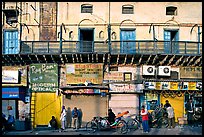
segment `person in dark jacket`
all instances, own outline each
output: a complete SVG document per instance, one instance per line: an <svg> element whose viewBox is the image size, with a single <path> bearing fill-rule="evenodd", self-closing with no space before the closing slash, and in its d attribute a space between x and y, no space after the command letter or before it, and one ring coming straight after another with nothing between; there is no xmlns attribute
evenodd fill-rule
<svg viewBox="0 0 204 137"><path fill-rule="evenodd" d="M57 121L55 117L53 115L52 118L50 121L51 128L56 130L58 128L57 125Z"/></svg>
<svg viewBox="0 0 204 137"><path fill-rule="evenodd" d="M79 112L80 113L78 109L76 108L78 107L74 107L74 109L72 111L73 124L73 128L76 129L80 128L79 127L79 120L78 122L79 119L79 114L80 116Z"/></svg>
<svg viewBox="0 0 204 137"><path fill-rule="evenodd" d="M110 124L114 123L116 115L115 117L115 115L112 111L112 109L108 109L108 120Z"/></svg>
<svg viewBox="0 0 204 137"><path fill-rule="evenodd" d="M192 102L192 101L191 97L190 100L186 103L185 108L186 109L187 117L188 125L193 127L194 126L193 115L193 108L194 106Z"/></svg>

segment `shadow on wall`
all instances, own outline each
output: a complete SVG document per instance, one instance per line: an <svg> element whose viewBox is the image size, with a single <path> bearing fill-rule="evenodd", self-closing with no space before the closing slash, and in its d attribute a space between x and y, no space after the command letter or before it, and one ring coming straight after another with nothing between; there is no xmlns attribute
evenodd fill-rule
<svg viewBox="0 0 204 137"><path fill-rule="evenodd" d="M72 115L71 108L69 106L67 109L66 120L67 118L67 127L70 128L71 128L72 124Z"/></svg>
<svg viewBox="0 0 204 137"><path fill-rule="evenodd" d="M79 119L79 127L82 127L82 121L83 113L81 108L78 109L80 114Z"/></svg>

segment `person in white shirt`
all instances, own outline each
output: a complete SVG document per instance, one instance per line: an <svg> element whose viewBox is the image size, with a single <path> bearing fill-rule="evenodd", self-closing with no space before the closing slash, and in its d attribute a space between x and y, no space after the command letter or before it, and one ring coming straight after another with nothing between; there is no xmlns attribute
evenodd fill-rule
<svg viewBox="0 0 204 137"><path fill-rule="evenodd" d="M169 128L174 128L175 126L175 116L173 107L169 104L167 107L167 110L166 108L168 115L168 120Z"/></svg>
<svg viewBox="0 0 204 137"><path fill-rule="evenodd" d="M66 119L66 110L64 105L63 104L60 118L61 122L61 129L64 130L65 129Z"/></svg>

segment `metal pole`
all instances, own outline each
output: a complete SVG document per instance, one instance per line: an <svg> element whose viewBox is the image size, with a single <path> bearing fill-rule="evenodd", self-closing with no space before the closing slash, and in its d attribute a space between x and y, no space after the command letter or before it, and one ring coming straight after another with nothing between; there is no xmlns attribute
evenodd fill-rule
<svg viewBox="0 0 204 137"><path fill-rule="evenodd" d="M109 17L108 30L108 41L109 53L111 53L111 31L110 18L110 1L109 4Z"/></svg>
<svg viewBox="0 0 204 137"><path fill-rule="evenodd" d="M198 26L198 54L200 54L200 26Z"/></svg>
<svg viewBox="0 0 204 137"><path fill-rule="evenodd" d="M62 24L60 27L60 53L62 53Z"/></svg>

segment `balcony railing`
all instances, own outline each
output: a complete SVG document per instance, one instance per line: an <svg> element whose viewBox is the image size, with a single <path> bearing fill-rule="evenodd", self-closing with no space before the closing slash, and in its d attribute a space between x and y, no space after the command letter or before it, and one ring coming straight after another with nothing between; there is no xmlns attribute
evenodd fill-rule
<svg viewBox="0 0 204 137"><path fill-rule="evenodd" d="M198 55L202 54L202 42L194 42L180 41L176 42L162 41L151 41L145 40L143 41L111 41L110 53L113 54L194 54ZM100 41L64 41L61 44L60 41L21 41L20 48L20 54L51 54L72 53L109 53L109 47L108 42Z"/></svg>

